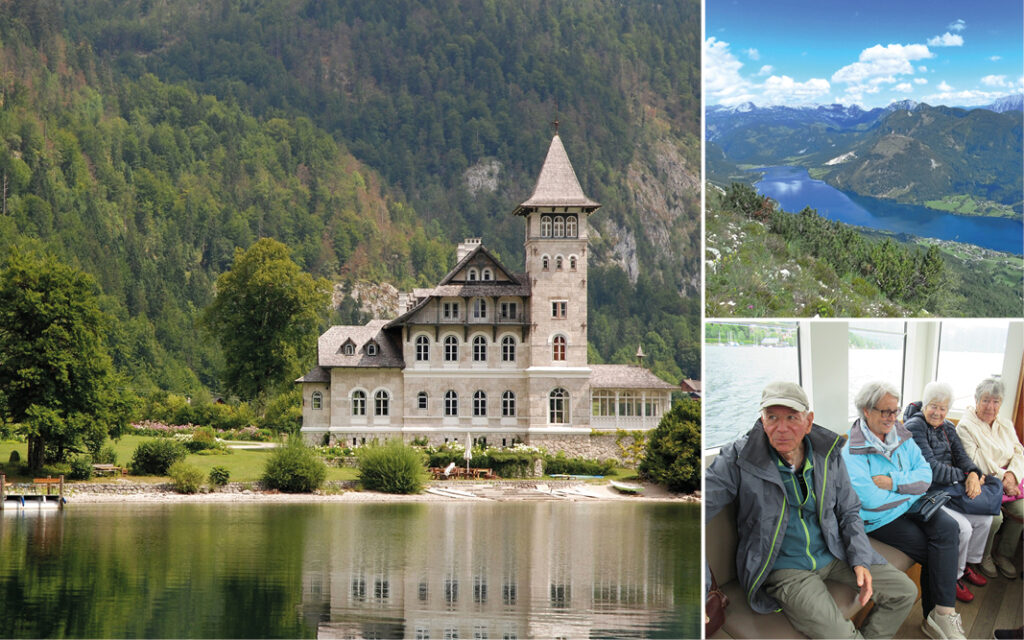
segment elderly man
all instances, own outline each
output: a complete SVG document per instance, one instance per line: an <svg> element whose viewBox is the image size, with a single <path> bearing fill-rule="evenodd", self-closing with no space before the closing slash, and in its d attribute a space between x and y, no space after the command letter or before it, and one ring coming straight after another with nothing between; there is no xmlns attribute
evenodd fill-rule
<svg viewBox="0 0 1024 640"><path fill-rule="evenodd" d="M851 486L841 454L843 440L836 434L814 423L806 394L798 384L774 381L763 389L759 419L745 436L725 446L706 473L704 498L707 523L729 502L737 502L737 574L753 610L763 614L781 609L795 628L811 638L891 638L905 619L918 594L913 582L872 549L858 513L861 504ZM858 588L860 605L874 597L875 605L859 632L844 616L825 587L826 578Z"/></svg>

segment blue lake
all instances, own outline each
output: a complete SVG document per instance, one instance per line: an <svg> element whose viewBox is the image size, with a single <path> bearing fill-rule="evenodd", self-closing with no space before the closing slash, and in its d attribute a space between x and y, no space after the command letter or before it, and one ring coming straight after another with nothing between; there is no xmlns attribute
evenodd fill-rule
<svg viewBox="0 0 1024 640"><path fill-rule="evenodd" d="M957 215L938 211L921 206L899 204L884 200L847 194L821 181L812 179L805 168L785 166L759 168L765 175L755 186L757 191L778 201L785 211L796 213L808 206L816 210L822 216L839 222L881 230L973 244L990 249L1024 255L1024 224L1017 219Z"/></svg>

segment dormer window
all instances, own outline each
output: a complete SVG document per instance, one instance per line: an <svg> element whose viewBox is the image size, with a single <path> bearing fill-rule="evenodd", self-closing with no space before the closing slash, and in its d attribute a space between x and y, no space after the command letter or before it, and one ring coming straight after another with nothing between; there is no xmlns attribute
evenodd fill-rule
<svg viewBox="0 0 1024 640"><path fill-rule="evenodd" d="M552 220L551 216L541 216L540 229L541 227L541 237L548 238L552 236Z"/></svg>
<svg viewBox="0 0 1024 640"><path fill-rule="evenodd" d="M565 219L561 216L556 216L554 219L554 228L553 235L557 238L561 238L565 236Z"/></svg>
<svg viewBox="0 0 1024 640"><path fill-rule="evenodd" d="M379 352L379 348L376 342L370 341L365 347L365 351L368 356L377 356Z"/></svg>
<svg viewBox="0 0 1024 640"><path fill-rule="evenodd" d="M467 273L467 281L478 281L478 272L476 268L470 268Z"/></svg>
<svg viewBox="0 0 1024 640"><path fill-rule="evenodd" d="M355 355L356 348L354 344L350 338L343 344L342 349L342 353L347 356Z"/></svg>
<svg viewBox="0 0 1024 640"><path fill-rule="evenodd" d="M481 280L486 281L493 281L493 274L491 268L483 268L481 275Z"/></svg>

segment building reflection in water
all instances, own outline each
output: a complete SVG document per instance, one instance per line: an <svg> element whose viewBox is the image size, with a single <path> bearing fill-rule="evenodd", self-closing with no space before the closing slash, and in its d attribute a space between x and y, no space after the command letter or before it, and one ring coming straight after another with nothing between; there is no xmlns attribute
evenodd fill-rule
<svg viewBox="0 0 1024 640"><path fill-rule="evenodd" d="M457 503L378 505L366 517L329 519L334 529L305 544L303 610L307 620L323 638L414 638L419 639L498 638L505 639L646 636L651 629L663 629L675 609L673 577L681 545L659 539L641 505L545 502L541 503ZM694 543L699 547L699 526Z"/></svg>

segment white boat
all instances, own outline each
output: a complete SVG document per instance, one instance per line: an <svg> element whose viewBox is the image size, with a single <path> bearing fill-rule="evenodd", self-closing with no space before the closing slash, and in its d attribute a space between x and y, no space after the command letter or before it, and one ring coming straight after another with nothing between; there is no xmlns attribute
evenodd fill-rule
<svg viewBox="0 0 1024 640"><path fill-rule="evenodd" d="M621 493L632 495L638 495L642 494L644 490L643 486L637 484L627 483L611 480L610 485Z"/></svg>

